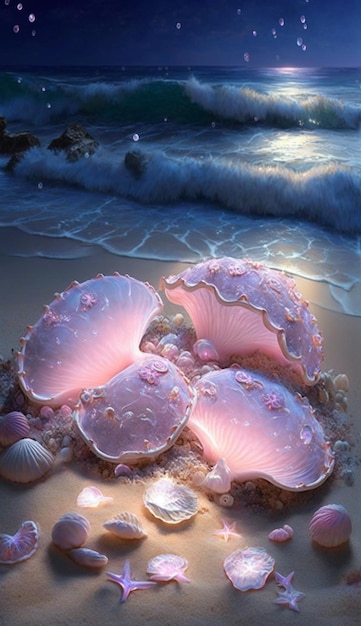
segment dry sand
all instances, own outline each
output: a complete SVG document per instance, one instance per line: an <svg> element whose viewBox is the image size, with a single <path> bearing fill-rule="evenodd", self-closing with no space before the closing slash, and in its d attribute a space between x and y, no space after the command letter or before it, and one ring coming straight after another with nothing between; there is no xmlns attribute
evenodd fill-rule
<svg viewBox="0 0 361 626"><path fill-rule="evenodd" d="M28 560L11 566L0 565L0 624L6 626L29 625L88 625L211 626L249 624L283 625L288 623L345 626L361 623L361 587L346 585L344 575L361 567L360 430L361 386L360 382L361 319L343 315L312 304L312 309L324 334L325 354L324 370L346 373L350 380L347 420L352 425L351 432L354 482L350 487L340 478L330 480L322 487L278 513L250 507L224 509L199 492L200 512L187 524L169 527L156 521L147 514L142 502L145 482L122 479L103 481L91 475L79 464L59 465L44 481L24 486L0 481L0 532L13 534L24 520L32 519L38 522L40 529L40 544L37 553ZM84 245L79 252L81 258L56 259L9 256L22 251L47 252L72 255L72 247L65 241L26 236L10 229L0 231L0 352L6 360L16 348L27 324L36 322L41 313L41 305L52 300L53 291L61 291L74 279L82 281L99 273L126 273L157 286L160 276L179 271L183 265L121 258ZM278 596L272 575L262 590L243 593L234 589L223 572L223 560L231 552L244 546L264 546L276 561L276 570L284 575L295 570L294 586L305 594L297 614L272 602ZM77 511L86 515L91 523L91 534L87 545L109 556L109 564L102 571L90 571L74 564L51 544L51 527L64 512ZM174 552L188 559L190 584L172 582L132 593L126 603L121 603L121 588L106 580L105 571L119 572L126 558L130 559L132 573L135 578L147 580L146 566L149 559L162 552ZM352 518L353 532L349 546L336 550L317 549L310 541L307 528L312 512L325 503L343 503ZM149 536L140 542L113 540L102 527L103 522L124 509L138 514ZM97 509L78 509L75 499L83 487L94 483L114 498L114 502ZM269 531L285 523L291 524L295 531L294 538L286 544L275 545L266 538ZM236 522L242 536L225 542L211 533L220 526L222 518ZM301 294L310 298L315 285L308 280L296 280ZM166 313L174 313L175 309L167 306Z"/></svg>

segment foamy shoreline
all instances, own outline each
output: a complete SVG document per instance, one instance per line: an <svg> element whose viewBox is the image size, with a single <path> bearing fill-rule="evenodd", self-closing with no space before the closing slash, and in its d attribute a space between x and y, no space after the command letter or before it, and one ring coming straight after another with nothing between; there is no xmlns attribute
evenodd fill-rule
<svg viewBox="0 0 361 626"><path fill-rule="evenodd" d="M78 463L57 466L48 477L37 483L26 486L0 481L0 532L14 533L24 520L33 519L39 523L41 533L39 551L27 561L11 566L0 566L2 593L0 623L9 626L104 624L126 623L130 626L142 624L153 626L214 626L253 623L288 624L294 616L299 624L340 625L358 624L361 604L360 589L345 584L344 576L361 565L361 522L359 498L360 470L354 463L354 485L348 486L340 479L333 479L286 511L255 510L250 507L223 509L199 491L200 511L189 523L170 528L155 521L145 511L142 498L146 484L152 478L101 480ZM118 257L97 249L85 247L81 258L73 259L22 258L0 255L1 322L0 351L5 360L15 350L27 324L35 323L42 312L42 305L51 301L54 291L62 291L74 279L82 281L101 273L121 272L151 283L157 287L160 276L181 271L185 265ZM86 515L92 524L88 546L107 554L109 562L105 570L119 572L126 558L130 559L132 574L139 579L147 579L146 566L149 559L162 552L174 552L188 559L190 584L167 583L148 590L132 593L126 603L120 604L121 590L107 581L104 570L95 573L75 565L51 545L51 528L62 513L75 510ZM347 419L352 425L355 461L359 458L359 446L361 390L359 383L361 344L361 319L336 313L315 305L310 305L324 334L325 358L323 369L347 374L350 380ZM271 576L263 590L243 593L234 589L223 573L223 560L231 551L246 546L264 546L276 560L276 570L285 575L295 569L294 587L307 595L299 604L300 612L296 617L288 608L274 605L273 601L277 596L275 583ZM312 546L307 529L311 515L318 507L331 502L343 504L352 518L353 530L349 547L325 552ZM101 525L115 514L127 510L139 515L149 536L137 544L111 540ZM114 499L113 503L94 510L76 508L76 497L83 487L94 483ZM285 523L292 525L295 531L294 539L286 544L274 545L267 538L268 531ZM212 535L213 530L221 527L221 518L235 521L242 538L231 538L227 543ZM304 296L312 301L312 291L318 285L303 279L296 279L297 286ZM179 309L167 304L164 314L172 314Z"/></svg>

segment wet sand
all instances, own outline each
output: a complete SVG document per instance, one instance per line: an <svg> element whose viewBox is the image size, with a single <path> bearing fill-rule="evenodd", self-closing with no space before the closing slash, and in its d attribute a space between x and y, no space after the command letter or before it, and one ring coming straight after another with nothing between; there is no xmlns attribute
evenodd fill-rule
<svg viewBox="0 0 361 626"><path fill-rule="evenodd" d="M342 478L332 478L314 492L279 511L249 507L223 508L199 490L200 511L192 520L179 526L167 526L149 516L141 498L150 478L104 480L90 473L79 463L57 464L47 478L31 485L19 485L0 480L0 532L14 534L24 520L34 519L40 526L39 550L29 560L13 565L0 565L1 606L0 623L7 626L28 625L109 625L117 623L132 625L207 626L250 624L307 624L347 626L360 623L361 588L346 584L345 575L361 567L361 521L360 474L361 387L360 383L361 319L336 313L312 303L311 308L324 334L325 358L323 369L347 374L350 381L346 419L350 426L354 482L348 486ZM101 272L105 274L118 271L149 282L157 287L160 276L180 271L185 265L121 258L87 246L78 249L79 258L73 258L73 245L64 240L49 240L20 234L12 229L0 230L0 352L5 360L18 348L18 341L27 324L35 323L40 316L42 304L51 302L54 291L63 291L73 279L83 281ZM233 588L223 571L223 559L233 551L245 546L263 546L276 560L275 570L285 575L294 570L294 587L306 595L299 603L300 614L273 603L278 593L272 574L260 591L240 592ZM62 513L77 511L85 515L91 523L91 533L86 545L107 555L110 563L100 571L91 571L75 564L51 544L51 528ZM150 558L165 552L174 552L188 559L190 584L171 582L131 593L126 603L121 603L121 588L106 579L105 571L120 572L126 558L130 559L132 575L139 580L147 580L146 567ZM308 524L312 514L318 507L328 503L337 503L345 506L352 518L353 530L349 545L336 550L321 549L312 544L308 535ZM112 539L101 524L125 509L139 516L148 534L147 538L135 543ZM94 483L115 500L97 509L80 509L75 502L81 488ZM285 544L276 545L267 539L269 531L286 523L294 528L294 538ZM241 538L233 537L227 543L211 533L222 526L221 519L236 521ZM300 292L312 301L317 284L296 278ZM46 258L50 251L70 257L65 259ZM45 256L20 257L10 255L30 252ZM179 309L166 305L165 314L171 315Z"/></svg>

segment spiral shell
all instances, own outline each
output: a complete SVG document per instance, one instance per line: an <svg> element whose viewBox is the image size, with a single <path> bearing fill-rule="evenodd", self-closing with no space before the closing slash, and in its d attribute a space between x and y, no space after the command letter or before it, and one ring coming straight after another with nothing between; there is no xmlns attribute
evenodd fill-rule
<svg viewBox="0 0 361 626"><path fill-rule="evenodd" d="M14 482L25 483L32 482L40 478L48 472L52 466L54 461L53 455L38 442L29 438L24 438L17 441L3 451L0 455L0 475L9 480Z"/></svg>
<svg viewBox="0 0 361 626"><path fill-rule="evenodd" d="M342 505L334 504L329 504L320 508L313 514L309 526L309 532L313 541L324 547L336 547L346 543L349 539L351 534L352 528L351 520L346 510Z"/></svg>
<svg viewBox="0 0 361 626"><path fill-rule="evenodd" d="M5 447L10 445L23 438L28 436L30 429L29 423L26 417L23 413L17 411L13 411L3 416L0 417L0 445Z"/></svg>
<svg viewBox="0 0 361 626"><path fill-rule="evenodd" d="M54 544L60 549L65 551L80 547L85 543L89 536L90 532L90 523L84 516L77 513L66 513L54 524L52 531L52 539Z"/></svg>

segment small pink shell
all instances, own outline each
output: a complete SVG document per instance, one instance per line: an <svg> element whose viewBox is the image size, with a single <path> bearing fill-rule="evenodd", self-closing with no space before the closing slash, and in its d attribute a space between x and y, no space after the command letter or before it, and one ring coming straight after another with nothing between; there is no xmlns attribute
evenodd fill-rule
<svg viewBox="0 0 361 626"><path fill-rule="evenodd" d="M0 418L0 446L8 446L23 438L27 437L30 431L30 426L26 416L22 413L17 411L13 411L1 417Z"/></svg>
<svg viewBox="0 0 361 626"><path fill-rule="evenodd" d="M297 291L294 281L283 273L247 259L236 259L228 257L206 261L190 267L176 276L163 277L160 282L160 288L165 290L166 296L171 302L182 305L192 319L198 340L208 340L211 358L219 355L220 362L227 363L233 355L246 356L261 352L277 362L297 372L305 384L314 384L318 377L322 360L322 340L315 318L308 309L308 304Z"/></svg>
<svg viewBox="0 0 361 626"><path fill-rule="evenodd" d="M319 508L312 516L309 526L309 531L313 541L324 547L336 547L346 543L349 539L351 534L352 528L351 520L346 510L342 505L330 504Z"/></svg>
<svg viewBox="0 0 361 626"><path fill-rule="evenodd" d="M274 568L275 560L268 554L264 548L256 547L251 547L237 550L229 555L224 562L224 570L227 576L231 581L234 587L242 591L246 591L252 589L259 589L264 586L267 578Z"/></svg>
<svg viewBox="0 0 361 626"><path fill-rule="evenodd" d="M90 486L84 488L79 494L76 502L79 507L90 508L97 508L101 504L113 501L113 497L108 496L104 496L101 490L94 486Z"/></svg>
<svg viewBox="0 0 361 626"><path fill-rule="evenodd" d="M11 564L28 559L34 554L37 549L39 532L36 523L32 521L25 521L15 535L0 534L0 564Z"/></svg>
<svg viewBox="0 0 361 626"><path fill-rule="evenodd" d="M285 525L281 528L277 528L273 530L268 534L268 538L272 541L276 543L282 543L287 541L291 539L293 535L293 530L290 526L286 525Z"/></svg>

